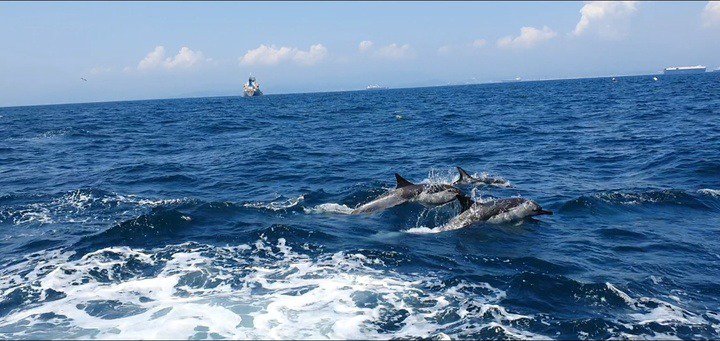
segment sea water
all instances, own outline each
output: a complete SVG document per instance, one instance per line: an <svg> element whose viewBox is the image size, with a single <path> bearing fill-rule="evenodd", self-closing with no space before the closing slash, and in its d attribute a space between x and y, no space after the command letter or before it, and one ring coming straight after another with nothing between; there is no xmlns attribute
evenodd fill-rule
<svg viewBox="0 0 720 341"><path fill-rule="evenodd" d="M435 338L720 338L720 73L659 78L657 82L648 76L511 83L373 91L163 100L0 108L0 338ZM508 180L508 187L461 187L478 200L518 196L536 201L555 215L434 233L460 211L457 203L431 208L411 202L374 215L349 215L352 209L394 188L394 172L414 182L451 183L457 176L455 167Z"/></svg>

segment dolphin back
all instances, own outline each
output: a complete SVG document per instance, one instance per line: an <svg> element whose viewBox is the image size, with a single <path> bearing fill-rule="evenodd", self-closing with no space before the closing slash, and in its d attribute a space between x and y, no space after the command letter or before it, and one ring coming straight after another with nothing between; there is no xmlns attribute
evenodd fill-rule
<svg viewBox="0 0 720 341"><path fill-rule="evenodd" d="M376 213L407 202L408 198L402 195L396 190L393 191L374 200L358 207L351 212L351 214L364 214Z"/></svg>
<svg viewBox="0 0 720 341"><path fill-rule="evenodd" d="M471 197L466 196L462 194L461 194L457 196L457 198L461 205L462 209L461 213L469 209L475 202L473 201Z"/></svg>

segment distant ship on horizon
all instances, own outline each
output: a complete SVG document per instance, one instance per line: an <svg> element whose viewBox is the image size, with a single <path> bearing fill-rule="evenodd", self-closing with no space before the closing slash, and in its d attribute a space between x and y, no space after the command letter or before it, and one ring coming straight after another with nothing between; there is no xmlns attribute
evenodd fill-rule
<svg viewBox="0 0 720 341"><path fill-rule="evenodd" d="M695 66L682 66L666 67L662 72L667 75L682 74L691 74L706 73L706 67L701 65Z"/></svg>
<svg viewBox="0 0 720 341"><path fill-rule="evenodd" d="M365 90L387 90L388 88L389 87L381 86L376 84L374 85L368 85Z"/></svg>
<svg viewBox="0 0 720 341"><path fill-rule="evenodd" d="M254 77L251 75L249 78L247 83L243 85L243 96L246 97L251 97L264 95L260 89L259 85Z"/></svg>

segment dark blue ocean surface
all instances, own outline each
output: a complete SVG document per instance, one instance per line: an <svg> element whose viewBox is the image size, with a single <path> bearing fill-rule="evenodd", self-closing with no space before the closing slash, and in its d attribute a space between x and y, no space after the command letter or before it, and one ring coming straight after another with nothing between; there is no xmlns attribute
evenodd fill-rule
<svg viewBox="0 0 720 341"><path fill-rule="evenodd" d="M651 76L534 82L376 91L166 100L0 108L0 338L510 338L662 338L703 339L720 337L720 72L704 75L663 77L654 82ZM536 201L556 215L434 233L460 210L457 202L432 209L410 202L375 215L348 215L348 211L395 186L395 171L415 182L453 182L457 167L505 178L512 187L462 187L477 199L520 196Z"/></svg>

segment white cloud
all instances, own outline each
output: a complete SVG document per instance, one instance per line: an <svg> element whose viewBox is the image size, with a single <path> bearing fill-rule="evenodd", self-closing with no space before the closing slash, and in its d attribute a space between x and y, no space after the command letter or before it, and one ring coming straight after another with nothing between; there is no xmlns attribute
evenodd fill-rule
<svg viewBox="0 0 720 341"><path fill-rule="evenodd" d="M163 66L168 69L179 68L188 68L201 62L206 60L203 55L202 52L198 51L197 52L192 50L187 47L182 47L178 53L178 54L171 58L167 58L164 63Z"/></svg>
<svg viewBox="0 0 720 341"><path fill-rule="evenodd" d="M708 1L708 2L703 10L702 14L702 18L704 26L708 27L716 25L720 25L720 1Z"/></svg>
<svg viewBox="0 0 720 341"><path fill-rule="evenodd" d="M365 40L359 43L358 50L362 53L381 59L398 60L411 58L415 57L415 53L409 44L399 45L394 43L376 48L374 42Z"/></svg>
<svg viewBox="0 0 720 341"><path fill-rule="evenodd" d="M522 27L520 30L520 35L516 37L508 36L502 38L497 41L497 46L505 48L529 48L553 38L558 34L546 26L541 29L539 29L532 27Z"/></svg>
<svg viewBox="0 0 720 341"><path fill-rule="evenodd" d="M472 53L473 50L479 49L485 46L487 42L485 39L477 39L469 43L454 45L445 45L440 47L437 51L439 55L450 56L448 55L465 54Z"/></svg>
<svg viewBox="0 0 720 341"><path fill-rule="evenodd" d="M144 70L156 68L161 65L165 54L165 50L164 46L157 46L152 52L148 53L144 59L140 61L137 67L140 70Z"/></svg>
<svg viewBox="0 0 720 341"><path fill-rule="evenodd" d="M476 48L480 48L486 45L487 41L484 39L476 39L478 40L474 40L471 45Z"/></svg>
<svg viewBox="0 0 720 341"><path fill-rule="evenodd" d="M375 56L386 59L398 60L403 59L410 58L414 57L414 53L409 44L399 45L394 43L380 48L375 52Z"/></svg>
<svg viewBox="0 0 720 341"><path fill-rule="evenodd" d="M269 46L262 44L257 48L249 51L240 59L240 63L246 65L275 65L285 60L292 58L293 53L293 49L286 47L282 47L278 48L274 45Z"/></svg>
<svg viewBox="0 0 720 341"><path fill-rule="evenodd" d="M212 60L210 59L206 59L200 51L194 51L187 47L182 47L176 55L165 58L165 50L164 46L157 46L154 50L147 54L145 58L138 63L137 70L149 70L163 68L168 70L173 69L189 68L202 62ZM125 67L126 73L129 69Z"/></svg>
<svg viewBox="0 0 720 341"><path fill-rule="evenodd" d="M374 45L372 41L365 40L365 41L360 42L358 47L359 51L364 52L370 50L373 46Z"/></svg>
<svg viewBox="0 0 720 341"><path fill-rule="evenodd" d="M309 65L315 64L327 57L328 51L322 44L318 44L312 45L308 51L304 51L293 47L277 47L274 45L269 45L261 44L258 48L248 51L244 56L240 58L240 63L244 65L275 65L287 61L292 60L300 64Z"/></svg>
<svg viewBox="0 0 720 341"><path fill-rule="evenodd" d="M327 48L320 44L315 44L310 47L309 51L305 51L299 50L294 54L293 60L301 64L308 65L312 65L326 58L328 52Z"/></svg>
<svg viewBox="0 0 720 341"><path fill-rule="evenodd" d="M630 15L637 11L638 1L589 1L580 9L581 17L572 33L577 36L582 34L595 28L600 36L606 38L616 38L622 36L626 22Z"/></svg>

